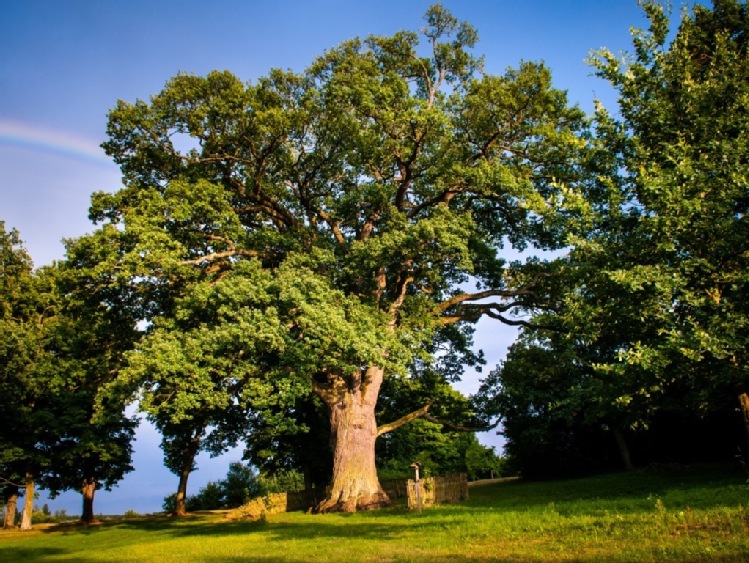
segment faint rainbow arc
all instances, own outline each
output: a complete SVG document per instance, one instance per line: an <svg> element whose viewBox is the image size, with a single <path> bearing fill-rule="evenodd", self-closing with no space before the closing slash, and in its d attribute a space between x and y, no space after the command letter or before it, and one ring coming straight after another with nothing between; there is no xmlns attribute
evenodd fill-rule
<svg viewBox="0 0 749 563"><path fill-rule="evenodd" d="M69 132L34 126L24 123L0 119L0 145L5 144L13 146L54 153L60 155L84 160L101 165L113 165L112 161L106 154L103 149L90 139Z"/></svg>

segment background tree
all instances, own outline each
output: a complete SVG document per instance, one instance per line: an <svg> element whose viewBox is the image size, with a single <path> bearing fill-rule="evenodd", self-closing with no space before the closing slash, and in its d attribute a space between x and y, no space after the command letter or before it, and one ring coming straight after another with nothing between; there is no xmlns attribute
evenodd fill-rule
<svg viewBox="0 0 749 563"><path fill-rule="evenodd" d="M273 476L282 475L290 471L302 473L305 490L317 489L322 491L329 482L332 471L332 462L330 448L330 428L325 405L314 394L308 393L298 397L294 403L285 406L277 405L269 405L265 411L253 409L248 420L245 441L245 458L264 475Z"/></svg>
<svg viewBox="0 0 749 563"><path fill-rule="evenodd" d="M91 270L90 239L67 241L67 259L55 267L55 290L60 298L56 308L54 329L49 333L47 349L51 355L49 368L54 375L51 388L55 394L55 401L48 407L62 431L45 447L50 463L43 476L43 483L53 496L64 490L78 490L83 494L81 520L86 523L94 522L94 492L102 487L109 491L131 469L132 442L138 419L125 415L125 405L121 402L101 402L98 396L105 384L111 382L122 366L122 356L140 336L137 326L139 311L127 294L105 287Z"/></svg>
<svg viewBox="0 0 749 563"><path fill-rule="evenodd" d="M596 117L596 134L586 163L592 174L586 188L590 207L588 230L572 241L564 290L558 292L555 311L535 323L554 327L557 331L531 330L487 383L484 391L499 398L495 405L512 437L510 447L527 468L543 465L522 449L532 431L539 441L559 443L563 436L588 452L604 427L616 437L624 464L631 465L629 442L634 444L634 458L642 462L660 458L687 460L699 455L732 456L738 442L735 396L746 389L747 293L747 119L747 5L723 0L685 12L673 41L668 45L668 14L654 2L643 4L651 23L648 31L634 31L634 55L621 59L604 50L592 61L600 75L610 81L619 94L620 119L599 108ZM517 374L524 368L534 375L523 381Z"/></svg>
<svg viewBox="0 0 749 563"><path fill-rule="evenodd" d="M539 305L545 263L508 264L500 257L503 246L555 248L562 244L570 215L578 204L574 189L584 115L568 105L565 94L552 88L548 69L528 62L499 76L476 75L481 63L468 52L477 40L476 31L437 5L427 10L425 36L429 55L422 56L415 32L349 41L319 57L304 74L276 71L247 86L227 72L211 72L206 78L179 75L148 102L119 103L109 116L107 151L122 168L126 187L114 194L95 194L91 213L121 249L99 265L123 285L138 287L155 330L143 349L164 338L174 320L176 296L190 294L193 285L230 294L230 284L259 283L267 295L247 295L248 301L234 310L239 317L204 321L194 331L211 330L215 351L231 350L234 356L205 355L205 368L186 369L152 365L173 380L188 380L203 369L211 372L211 383L235 378L243 396L291 403L302 394L314 392L328 409L333 455L332 488L319 510L353 510L387 504L375 470L376 405L385 377L404 377L417 361L431 362L430 345L441 337L444 355L465 347L465 339L452 329L486 315L513 324L513 311ZM270 397L253 392L264 387L278 392ZM217 310L209 300L201 319ZM404 415L388 427L412 419Z"/></svg>
<svg viewBox="0 0 749 563"><path fill-rule="evenodd" d="M478 462L489 460L490 456L484 457L478 452L484 448L478 444L475 434L480 425L468 399L451 387L449 382L456 374L450 375L451 365L419 366L411 371L411 375L408 379L390 378L385 381L381 390L377 411L378 421L397 420L402 412L417 412L420 405L428 404L429 410L408 424L380 435L376 448L377 465L381 475L397 478L412 476L411 464L417 461L421 464L423 475L441 475L459 473L470 473L472 478L485 471L487 475L493 469L494 459L485 466ZM473 453L473 463L469 472L468 451ZM381 424L380 430L387 430L387 424Z"/></svg>
<svg viewBox="0 0 749 563"><path fill-rule="evenodd" d="M635 231L638 253L635 266L627 271L611 268L608 276L627 295L652 294L641 313L647 325L657 328L657 337L630 339L620 348L620 361L633 369L650 372L656 389L692 389L683 395L689 407L707 418L726 409L728 398L744 391L749 381L747 367L747 248L749 193L747 189L749 128L745 119L748 101L747 43L749 32L749 17L746 4L732 0L715 0L712 9L700 5L684 14L673 42L667 47L668 17L660 6L645 4L651 29L634 35L635 58L623 64L604 51L596 61L599 73L619 91L623 154L630 205L641 208Z"/></svg>
<svg viewBox="0 0 749 563"><path fill-rule="evenodd" d="M134 423L123 415L122 405L100 410L98 418L94 420L97 393L102 385L116 372L122 351L130 347L135 334L134 320L127 317L126 308L105 301L102 292L91 292L89 286L77 285L81 274L76 265L66 271L59 263L33 272L31 261L21 248L16 232L7 233L2 229L3 269L3 311L0 344L4 361L1 376L3 405L2 440L2 472L9 487L6 491L11 501L21 483L25 483L25 503L22 528L30 529L35 485L40 483L54 493L69 489L80 490L84 497L82 517L84 521L93 521L93 494L97 486L111 487L131 468L129 464ZM12 514L7 513L9 525Z"/></svg>
<svg viewBox="0 0 749 563"><path fill-rule="evenodd" d="M0 334L0 453L0 473L7 505L4 526L9 527L15 524L15 508L19 490L23 490L25 499L21 522L21 530L31 530L35 484L41 472L50 463L43 447L54 439L59 428L48 407L53 401L53 394L50 390L50 373L46 368L50 356L45 347L47 334L53 321L54 298L48 272L35 273L31 259L23 248L17 230L6 231L4 222L0 221Z"/></svg>

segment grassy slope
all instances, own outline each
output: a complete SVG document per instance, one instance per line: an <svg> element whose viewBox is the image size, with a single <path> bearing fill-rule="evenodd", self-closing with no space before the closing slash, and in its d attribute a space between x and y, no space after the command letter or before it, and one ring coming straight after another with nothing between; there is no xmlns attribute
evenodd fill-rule
<svg viewBox="0 0 749 563"><path fill-rule="evenodd" d="M736 467L676 468L544 483L507 482L473 487L468 503L428 509L421 516L398 508L369 513L312 516L299 513L277 515L257 523L225 523L220 515L201 515L181 521L166 519L126 520L83 529L58 527L28 532L0 532L0 561L153 562L189 561L330 562L369 561L373 562L546 561L641 561L718 562L749 561L749 490L743 473Z"/></svg>

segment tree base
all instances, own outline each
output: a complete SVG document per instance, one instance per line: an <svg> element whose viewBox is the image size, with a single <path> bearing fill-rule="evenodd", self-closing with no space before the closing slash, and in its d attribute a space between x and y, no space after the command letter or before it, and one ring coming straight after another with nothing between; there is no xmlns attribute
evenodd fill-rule
<svg viewBox="0 0 749 563"><path fill-rule="evenodd" d="M332 498L326 499L317 505L314 512L319 514L323 513L340 512L344 512L351 513L359 511L374 510L387 507L392 506L392 502L384 492L380 494L367 495L343 499L339 497L338 499Z"/></svg>

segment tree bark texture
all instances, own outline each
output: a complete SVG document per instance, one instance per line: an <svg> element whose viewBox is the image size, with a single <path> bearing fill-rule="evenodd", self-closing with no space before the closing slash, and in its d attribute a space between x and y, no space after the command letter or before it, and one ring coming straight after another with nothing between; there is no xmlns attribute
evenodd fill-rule
<svg viewBox="0 0 749 563"><path fill-rule="evenodd" d="M32 473L27 473L26 478L24 505L21 521L20 529L24 531L31 530L32 528L32 518L34 498L35 485Z"/></svg>
<svg viewBox="0 0 749 563"><path fill-rule="evenodd" d="M3 528L8 529L15 527L15 522L17 511L18 492L18 487L9 484L4 490L5 511Z"/></svg>
<svg viewBox="0 0 749 563"><path fill-rule="evenodd" d="M368 510L390 505L391 501L380 485L375 466L375 442L378 432L375 416L375 408L383 378L383 369L371 366L348 377L335 377L326 385L316 385L315 390L328 406L331 429L331 444L333 452L333 475L329 494L317 507L317 512L323 512Z"/></svg>
<svg viewBox="0 0 749 563"><path fill-rule="evenodd" d="M94 507L94 497L97 484L95 478L88 478L83 481L81 490L83 503L82 510L81 522L88 524L93 523L95 519L93 505Z"/></svg>

